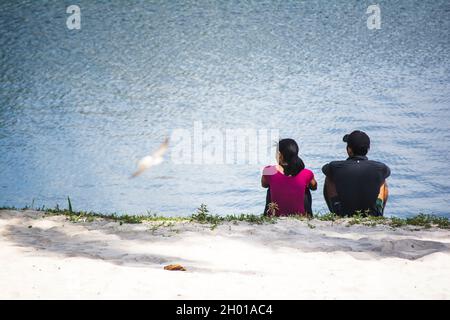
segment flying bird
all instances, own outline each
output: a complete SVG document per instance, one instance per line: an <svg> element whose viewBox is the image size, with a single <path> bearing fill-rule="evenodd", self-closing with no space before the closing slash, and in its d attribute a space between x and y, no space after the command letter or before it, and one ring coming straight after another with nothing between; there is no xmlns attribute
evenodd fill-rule
<svg viewBox="0 0 450 320"><path fill-rule="evenodd" d="M130 178L133 178L139 175L149 168L153 166L158 165L163 162L163 156L166 152L168 148L169 140L167 137L164 141L154 153L150 155L144 157L140 160L139 160L137 169L132 175Z"/></svg>

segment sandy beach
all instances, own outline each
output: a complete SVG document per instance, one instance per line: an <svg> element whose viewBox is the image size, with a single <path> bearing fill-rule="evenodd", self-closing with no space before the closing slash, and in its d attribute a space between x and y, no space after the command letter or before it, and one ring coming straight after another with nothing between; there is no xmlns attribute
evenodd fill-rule
<svg viewBox="0 0 450 320"><path fill-rule="evenodd" d="M394 229L386 225L366 226L313 220L309 223L291 218L282 219L274 224L224 223L211 230L210 225L189 222L126 224L100 219L93 222L69 222L65 216L46 216L42 212L2 210L0 214L0 288L0 299L309 299L450 299L450 231L435 228L414 230L410 227ZM164 265L181 263L188 271L166 271Z"/></svg>

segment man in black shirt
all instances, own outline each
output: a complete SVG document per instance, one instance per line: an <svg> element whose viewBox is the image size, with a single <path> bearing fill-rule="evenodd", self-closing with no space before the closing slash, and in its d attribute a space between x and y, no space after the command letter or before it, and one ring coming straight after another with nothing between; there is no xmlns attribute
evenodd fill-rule
<svg viewBox="0 0 450 320"><path fill-rule="evenodd" d="M370 139L367 134L361 131L354 131L344 136L343 141L347 143L347 151L349 158L344 161L334 161L323 166L322 170L326 177L324 187L324 196L330 211L342 216L350 216L358 212L375 216L382 216L386 204L388 193L387 185L385 179L389 177L390 173L389 167L380 162L369 160L366 155L370 148Z"/></svg>

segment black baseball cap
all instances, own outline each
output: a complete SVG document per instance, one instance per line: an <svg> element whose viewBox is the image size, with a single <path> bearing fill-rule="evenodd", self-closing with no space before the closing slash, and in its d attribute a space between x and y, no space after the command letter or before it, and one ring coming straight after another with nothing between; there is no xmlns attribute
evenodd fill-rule
<svg viewBox="0 0 450 320"><path fill-rule="evenodd" d="M370 147L370 139L368 135L364 132L362 131L356 130L348 134L344 135L343 140L352 150L356 152L361 151L367 151Z"/></svg>

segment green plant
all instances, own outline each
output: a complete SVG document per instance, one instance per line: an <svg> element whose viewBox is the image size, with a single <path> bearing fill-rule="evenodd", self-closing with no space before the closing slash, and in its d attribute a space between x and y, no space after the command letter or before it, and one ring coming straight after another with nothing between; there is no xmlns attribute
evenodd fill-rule
<svg viewBox="0 0 450 320"><path fill-rule="evenodd" d="M335 213L331 212L328 213L319 215L312 216L315 218L321 221L336 221L336 220L338 217Z"/></svg>
<svg viewBox="0 0 450 320"><path fill-rule="evenodd" d="M444 217L440 217L435 215L431 215L423 214L422 213L418 215L413 217L406 218L406 224L411 225L418 226L422 226L426 228L430 228L433 226L437 226L441 228L449 228L449 219Z"/></svg>
<svg viewBox="0 0 450 320"><path fill-rule="evenodd" d="M406 225L406 220L404 219L399 218L395 217L392 217L390 220L389 225L393 227L401 227Z"/></svg>
<svg viewBox="0 0 450 320"><path fill-rule="evenodd" d="M206 205L205 204L201 204L196 213L191 215L191 219L194 221L202 223L210 222L213 218L214 217L209 214L209 211Z"/></svg>
<svg viewBox="0 0 450 320"><path fill-rule="evenodd" d="M72 206L72 204L69 196L67 197L68 203L68 209L70 213L73 213Z"/></svg>
<svg viewBox="0 0 450 320"><path fill-rule="evenodd" d="M92 212L80 211L77 212L73 210L70 198L68 196L68 209L61 209L58 204L54 209L43 206L35 210L45 213L43 215L65 215L67 219L73 222L91 222L97 219L105 219L118 222L122 225L124 223L167 222L168 227L177 222L193 222L205 224L211 224L211 229L216 228L220 223L229 222L236 224L239 222L246 222L254 224L275 223L280 220L277 216L245 214L220 216L211 214L205 204L200 205L196 212L189 217L171 217L159 216L155 213L147 212L147 215L111 214L104 214ZM411 226L427 228L435 227L443 229L450 229L450 225L449 218L428 214L418 214L420 215L404 218L392 217L390 218L369 216L365 213L359 212L352 217L340 217L330 213L319 215L317 214L312 217L308 217L296 215L286 217L289 219L296 219L303 220L307 219L308 227L315 228L310 222L316 219L320 221L342 221L347 222L347 226L358 224L362 224L367 226L386 225L390 226L394 228L407 226ZM21 209L13 207L3 206L0 210L25 210L29 208L27 207ZM417 230L417 227L412 230Z"/></svg>

